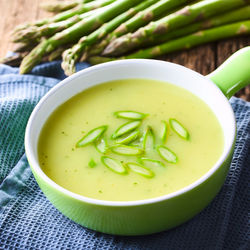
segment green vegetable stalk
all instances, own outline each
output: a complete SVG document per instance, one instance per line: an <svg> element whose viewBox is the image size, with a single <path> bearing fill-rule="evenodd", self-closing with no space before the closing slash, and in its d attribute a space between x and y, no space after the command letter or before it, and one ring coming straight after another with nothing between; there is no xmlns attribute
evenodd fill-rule
<svg viewBox="0 0 250 250"><path fill-rule="evenodd" d="M104 39L96 46L94 46L94 50L90 49L88 53L90 54L88 55L96 55L100 54L111 41L127 33L136 31L139 28L144 26L149 23L149 22L158 18L164 14L166 15L172 10L177 7L182 5L183 4L192 1L190 0L160 0L143 11L142 11L130 19L120 25L110 34Z"/></svg>
<svg viewBox="0 0 250 250"><path fill-rule="evenodd" d="M16 32L12 35L12 41L17 42L22 42L28 44L32 41L38 41L43 37L48 37L53 35L56 33L68 28L72 26L78 22L89 17L91 15L97 14L95 13L97 12L104 11L104 9L108 7L107 6L101 8L84 13L80 15L76 15L65 20L57 22L45 24L41 26L30 26L25 29L22 29Z"/></svg>
<svg viewBox="0 0 250 250"><path fill-rule="evenodd" d="M192 48L192 47L206 43L232 37L240 36L250 34L250 21L243 21L234 23L213 28L212 29L202 30L187 36L182 37L178 39L169 41L165 43L145 49L143 49L129 55L123 57L117 58L95 57L91 57L89 61L92 64L97 64L114 60L121 59L144 58L153 58L176 51Z"/></svg>
<svg viewBox="0 0 250 250"><path fill-rule="evenodd" d="M93 1L91 0L71 0L67 1L56 1L48 2L50 1L41 4L41 7L45 10L51 12L60 12L73 8L82 3L87 3Z"/></svg>
<svg viewBox="0 0 250 250"><path fill-rule="evenodd" d="M140 13L136 16L125 23L120 25L112 34L112 36L117 37L119 37L129 32L132 32L143 26L147 24L151 21L163 15L167 15L170 11L177 7L181 6L181 5L192 1L190 0L161 0L156 3Z"/></svg>
<svg viewBox="0 0 250 250"><path fill-rule="evenodd" d="M151 23L146 26L139 29L134 33L130 33L119 38L111 42L106 48L103 53L103 55L108 56L118 56L126 53L147 43L149 40L159 36L160 35L164 35L178 28L182 27L200 20L203 20L215 15L237 8L247 5L250 1L250 0L229 0L225 1L219 0L206 0L187 6L180 10L157 21Z"/></svg>
<svg viewBox="0 0 250 250"><path fill-rule="evenodd" d="M71 43L75 41L81 37L90 33L99 27L104 23L110 20L134 5L136 1L132 0L119 0L109 5L109 8L102 12L99 12L95 15L91 16L86 20L82 20L74 25L66 29L43 41L28 54L24 59L21 64L20 69L20 74L28 73L35 65L39 63L44 55L51 52L59 47L64 44Z"/></svg>
<svg viewBox="0 0 250 250"><path fill-rule="evenodd" d="M103 25L92 33L90 35L82 37L76 45L69 49L64 52L63 57L62 67L64 70L66 75L70 75L74 73L75 73L75 64L79 59L82 55L83 52L86 47L91 45L95 43L100 39L104 37L122 23L130 18L140 11L144 9L153 3L157 1L155 0L147 0L142 2L140 1L136 0L134 0L135 4L139 2L141 3L136 6L129 9L125 12L119 15L109 22Z"/></svg>
<svg viewBox="0 0 250 250"><path fill-rule="evenodd" d="M67 10L52 17L39 20L33 23L28 23L23 25L17 26L18 27L14 30L13 34L20 31L21 30L26 29L31 26L41 26L45 24L57 22L65 20L76 15L78 15L89 11L95 9L108 5L116 1L117 0L98 0L85 4L81 4L72 9Z"/></svg>
<svg viewBox="0 0 250 250"><path fill-rule="evenodd" d="M161 36L158 36L157 39L150 39L147 45L155 45L180 37L196 32L200 30L211 28L219 26L226 24L237 22L237 21L248 20L250 19L250 6L246 6L239 9L234 10L217 16L212 17L206 20L189 25L186 27L181 28Z"/></svg>

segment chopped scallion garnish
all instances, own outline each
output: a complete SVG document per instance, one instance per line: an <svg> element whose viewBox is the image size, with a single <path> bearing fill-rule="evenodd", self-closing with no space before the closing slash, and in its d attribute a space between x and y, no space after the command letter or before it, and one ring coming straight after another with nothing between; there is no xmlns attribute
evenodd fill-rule
<svg viewBox="0 0 250 250"><path fill-rule="evenodd" d="M98 128L93 129L90 131L77 142L76 147L82 147L87 145L95 141L107 130L108 126L104 125L105 126L96 127Z"/></svg>
<svg viewBox="0 0 250 250"><path fill-rule="evenodd" d="M115 116L119 118L124 118L134 120L141 120L145 118L148 115L140 112L132 111L118 111L114 113Z"/></svg>

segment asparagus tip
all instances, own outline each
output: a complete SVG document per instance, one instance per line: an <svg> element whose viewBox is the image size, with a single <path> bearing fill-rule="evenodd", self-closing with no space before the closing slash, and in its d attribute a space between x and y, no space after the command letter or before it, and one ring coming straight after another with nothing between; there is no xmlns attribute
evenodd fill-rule
<svg viewBox="0 0 250 250"><path fill-rule="evenodd" d="M30 72L34 66L41 62L43 56L46 52L47 47L48 49L49 44L48 40L43 40L40 44L33 49L27 56L25 56L21 63L19 73L21 74L25 74Z"/></svg>
<svg viewBox="0 0 250 250"><path fill-rule="evenodd" d="M126 36L123 36L116 39L110 42L103 51L102 54L104 56L118 56L122 54L123 52L123 48L125 44L126 46L124 47L130 46L130 41L128 33Z"/></svg>
<svg viewBox="0 0 250 250"><path fill-rule="evenodd" d="M62 55L63 60L62 61L61 66L64 71L65 75L69 76L75 73L76 71L75 67L76 59L77 59L72 49L72 48L65 50Z"/></svg>

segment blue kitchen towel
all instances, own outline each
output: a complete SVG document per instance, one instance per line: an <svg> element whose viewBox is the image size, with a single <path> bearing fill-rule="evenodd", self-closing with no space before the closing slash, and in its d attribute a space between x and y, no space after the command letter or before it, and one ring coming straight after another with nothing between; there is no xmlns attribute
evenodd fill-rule
<svg viewBox="0 0 250 250"><path fill-rule="evenodd" d="M47 91L65 77L60 68L60 62L44 63L34 68L31 75L18 75L18 69L9 67L5 65L0 65L0 249L129 249L134 250L145 249L190 250L209 249L241 250L250 249L249 240L249 211L250 149L250 103L233 97L230 101L236 116L238 132L235 151L229 174L221 191L207 208L187 223L171 230L152 235L136 237L125 237L102 234L82 227L68 219L55 209L42 193L35 180L28 165L24 152L24 133L26 124L30 114L38 101ZM80 64L79 69L87 67L87 64Z"/></svg>

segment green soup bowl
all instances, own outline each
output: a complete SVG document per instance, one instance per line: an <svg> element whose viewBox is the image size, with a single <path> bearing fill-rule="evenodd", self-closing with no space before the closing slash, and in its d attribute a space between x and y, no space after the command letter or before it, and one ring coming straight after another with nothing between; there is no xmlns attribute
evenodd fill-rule
<svg viewBox="0 0 250 250"><path fill-rule="evenodd" d="M32 113L28 122L25 137L25 148L27 157L33 173L41 189L50 202L63 214L80 225L104 233L119 235L142 235L155 233L175 227L189 220L205 208L213 199L222 187L231 163L236 136L236 124L234 114L228 100L236 91L250 83L250 47L246 47L236 53L215 71L209 75L205 77L185 67L175 64L156 60L136 59L115 61L87 68L62 81L48 92L40 101ZM219 159L206 174L196 181L182 189L170 194L150 199L134 201L108 201L93 199L76 194L58 185L43 172L38 160L38 143L40 132L49 116L59 106L75 95L93 86L114 80L134 78L138 78L165 81L181 87L191 92L207 103L214 113L223 129L224 137L224 149Z"/></svg>

